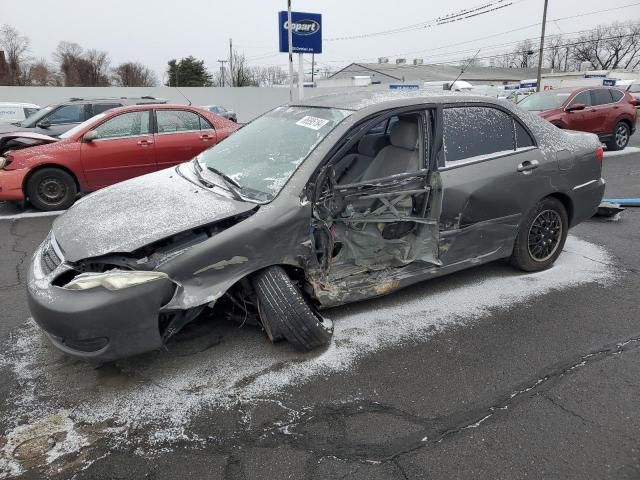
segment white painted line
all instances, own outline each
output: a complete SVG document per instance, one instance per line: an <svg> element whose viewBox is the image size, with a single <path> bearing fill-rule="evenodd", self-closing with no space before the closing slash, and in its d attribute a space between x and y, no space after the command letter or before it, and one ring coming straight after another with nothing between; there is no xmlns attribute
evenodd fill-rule
<svg viewBox="0 0 640 480"><path fill-rule="evenodd" d="M108 438L110 443L140 448L149 455L178 441L202 442L188 427L196 415L213 407L242 408L242 403L272 402L293 421L302 414L283 405L281 401L285 388L297 388L316 377L331 380L331 375L352 369L363 359L383 349L419 342L428 342L433 334L451 327L477 323L497 310L511 309L517 316L517 307L549 293L590 283L611 284L616 278L614 261L602 247L570 236L564 251L552 269L534 274L522 274L503 266L496 269L479 268L416 286L381 299L331 310L328 315L334 322L334 336L330 346L323 352L296 353L285 343L271 345L264 334L252 328L220 327L224 332L224 341L207 349L219 331L187 341L168 345L170 350L128 360L102 371L67 357L53 348L31 321L18 329L0 349L0 365L12 370L21 388L12 392L3 412L7 423L6 444L0 451L0 467L12 472L22 472L21 460L11 455L10 446L26 437L59 428L67 432L92 431L91 442L98 437ZM77 434L77 441L66 446L72 455L87 438ZM224 428L211 423L209 436L224 435ZM436 364L426 367L425 375L439 368ZM57 458L62 451L49 451L48 456ZM135 436L126 433L135 427Z"/></svg>
<svg viewBox="0 0 640 480"><path fill-rule="evenodd" d="M623 150L619 151L607 151L605 150L604 154L604 158L608 158L627 155L640 153L640 147L627 147Z"/></svg>
<svg viewBox="0 0 640 480"><path fill-rule="evenodd" d="M48 212L27 212L16 214L4 215L0 214L0 221L5 220L11 220L28 218L32 218L52 216L58 216L66 212L64 211L52 211Z"/></svg>

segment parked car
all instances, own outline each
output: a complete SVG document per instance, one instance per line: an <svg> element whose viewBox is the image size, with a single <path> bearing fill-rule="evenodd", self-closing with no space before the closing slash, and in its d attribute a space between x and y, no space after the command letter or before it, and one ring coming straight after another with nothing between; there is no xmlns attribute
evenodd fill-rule
<svg viewBox="0 0 640 480"><path fill-rule="evenodd" d="M21 122L26 118L34 114L42 108L36 104L28 103L22 103L0 102L0 124L5 123Z"/></svg>
<svg viewBox="0 0 640 480"><path fill-rule="evenodd" d="M6 133L13 133L17 131L38 133L49 136L57 137L75 126L96 115L110 109L130 105L155 104L166 104L166 99L159 99L149 96L138 97L72 98L65 102L44 107L24 120L5 125L0 125L0 138Z"/></svg>
<svg viewBox="0 0 640 480"><path fill-rule="evenodd" d="M188 160L220 141L238 128L237 124L197 108L173 105L142 105L116 108L99 114L61 135L58 139L37 133L21 132L6 135L0 139L0 151L8 149L0 159L0 200L19 201L27 199L39 210L64 210L74 203L79 192L91 192L124 180L169 167ZM8 147L3 147L3 142L9 143Z"/></svg>
<svg viewBox="0 0 640 480"><path fill-rule="evenodd" d="M210 112L224 117L234 122L237 122L237 116L235 112L218 105L210 105L201 107Z"/></svg>
<svg viewBox="0 0 640 480"><path fill-rule="evenodd" d="M474 96L422 96L424 92L359 92L315 98L269 111L190 162L124 182L87 196L55 220L50 235L33 255L28 272L28 297L31 315L60 351L94 361L108 361L156 349L205 309L214 307L214 314L261 325L272 342L284 338L303 351L328 343L332 333L331 322L320 314L322 308L384 295L414 283L506 257L519 269L532 272L550 268L561 253L569 229L594 214L603 196L602 147L595 135L563 131L508 102Z"/></svg>
<svg viewBox="0 0 640 480"><path fill-rule="evenodd" d="M623 150L627 145L631 135L635 132L637 119L636 100L628 93L616 88L604 87L584 87L582 88L563 88L534 94L520 101L517 105L526 110L537 113L543 118L560 128L595 133L606 146L608 150Z"/></svg>

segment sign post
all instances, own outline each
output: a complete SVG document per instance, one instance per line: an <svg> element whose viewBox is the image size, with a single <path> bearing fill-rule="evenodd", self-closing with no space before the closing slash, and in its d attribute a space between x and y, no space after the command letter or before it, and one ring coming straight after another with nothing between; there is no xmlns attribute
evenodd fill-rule
<svg viewBox="0 0 640 480"><path fill-rule="evenodd" d="M291 12L291 0L288 0L288 10L279 12L279 50L280 52L289 54L290 98L293 102L293 53L299 53L298 77L299 99L302 99L304 94L304 61L303 54L308 53L314 54L318 53L322 53L322 18L321 14L298 12Z"/></svg>
<svg viewBox="0 0 640 480"><path fill-rule="evenodd" d="M289 64L289 101L293 103L293 54L292 25L292 21L291 0L288 0L287 21L287 36Z"/></svg>

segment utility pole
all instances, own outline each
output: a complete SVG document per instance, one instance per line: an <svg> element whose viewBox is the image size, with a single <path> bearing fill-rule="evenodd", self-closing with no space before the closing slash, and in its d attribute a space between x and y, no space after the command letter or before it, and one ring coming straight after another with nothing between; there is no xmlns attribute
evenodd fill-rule
<svg viewBox="0 0 640 480"><path fill-rule="evenodd" d="M293 48L292 41L293 43L292 32L292 21L291 0L287 0L288 14L287 19L288 41L289 70L289 99L290 103L293 103Z"/></svg>
<svg viewBox="0 0 640 480"><path fill-rule="evenodd" d="M544 53L544 46L546 23L548 3L548 0L544 0L544 6L542 26L541 37L540 42L539 57L537 77L536 91L539 92L541 88L542 74L542 68Z"/></svg>
<svg viewBox="0 0 640 480"><path fill-rule="evenodd" d="M312 84L314 84L314 79L315 61L315 53L312 53L312 63L311 80Z"/></svg>
<svg viewBox="0 0 640 480"><path fill-rule="evenodd" d="M233 53L232 40L230 37L229 42L229 48L230 54L229 61L230 65L229 69L230 73L230 86L234 87L234 83L233 62Z"/></svg>
<svg viewBox="0 0 640 480"><path fill-rule="evenodd" d="M225 85L225 75L224 64L228 61L226 60L217 60L221 65L220 69L221 71L221 81L222 85L220 86L224 87Z"/></svg>

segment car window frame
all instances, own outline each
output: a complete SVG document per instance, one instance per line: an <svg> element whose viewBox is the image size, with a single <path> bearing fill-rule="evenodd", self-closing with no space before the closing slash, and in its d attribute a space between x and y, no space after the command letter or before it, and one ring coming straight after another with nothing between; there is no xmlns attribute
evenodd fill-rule
<svg viewBox="0 0 640 480"><path fill-rule="evenodd" d="M592 89L588 89L590 90L583 90L576 93L575 94L569 101L564 109L566 112L573 105L577 97L583 94L586 94L589 98L589 105L585 104L585 107L592 107L592 97L591 93Z"/></svg>
<svg viewBox="0 0 640 480"><path fill-rule="evenodd" d="M591 107L595 108L598 107L602 107L616 103L618 103L613 101L613 97L609 88L594 88L589 90L591 95L592 103ZM608 95L609 95L610 101L606 103L596 104L595 103L595 98L594 96L596 91L607 91Z"/></svg>
<svg viewBox="0 0 640 480"><path fill-rule="evenodd" d="M34 126L37 127L37 123L42 123L45 119L49 124L50 126L55 127L67 125L76 125L81 123L88 119L87 104L81 104L65 103L67 104L62 104L54 108L39 120ZM80 121L73 122L59 123L51 123L49 119L54 113L64 108L71 106L78 106L82 107L82 117Z"/></svg>
<svg viewBox="0 0 640 480"><path fill-rule="evenodd" d="M369 116L356 122L336 141L306 181L303 191L313 202L317 202L323 185L329 172L329 167L341 159L374 127L386 121L393 117L421 112L422 117L421 122L424 128L425 118L430 111L434 113L429 121L431 132L425 129L423 155L426 161L426 167L415 172L376 179L376 183L382 183L387 179L401 180L413 176L422 175L426 177L429 173L436 170L435 161L436 150L442 145L438 140L438 111L442 106L432 103L425 103L393 108L376 112ZM347 186L356 188L362 184L355 183L340 186L344 190ZM367 184L371 182L363 182Z"/></svg>
<svg viewBox="0 0 640 480"><path fill-rule="evenodd" d="M159 124L157 116L157 112L164 111L181 111L190 113L196 115L197 117L201 117L201 115L191 110L184 108L165 108L161 109L153 109L153 119L154 117L153 126L153 135L159 136L191 133L200 132L203 130L200 128L197 130L182 130L171 132L159 132L158 128ZM198 122L199 126L201 125L200 119Z"/></svg>
<svg viewBox="0 0 640 480"><path fill-rule="evenodd" d="M478 163L482 163L515 155L525 152L539 149L539 145L536 137L528 126L517 115L501 105L483 102L458 102L456 103L444 103L439 113L438 122L440 126L441 144L440 150L437 154L437 171L447 171ZM507 151L495 152L494 154L478 155L453 163L447 164L444 146L444 108L457 108L479 107L492 108L501 111L509 116L512 121L514 151ZM532 146L517 148L517 134L515 122L519 123L529 135L533 142Z"/></svg>
<svg viewBox="0 0 640 480"><path fill-rule="evenodd" d="M98 124L93 126L90 130L97 130L101 126L110 121L120 116L128 114L137 113L146 113L149 117L149 133L141 133L137 135L130 135L114 137L101 138L99 137L91 141L94 142L102 142L114 140L129 139L134 138L147 137L152 136L152 126L150 114L151 110L133 110L131 111L121 112L111 116L105 119Z"/></svg>
<svg viewBox="0 0 640 480"><path fill-rule="evenodd" d="M121 103L120 103L113 101L115 102L109 103L105 102L97 103L90 104L90 105L91 113L90 111L91 116L94 116L108 111L115 108L119 108L125 106ZM100 112L95 112L95 107L101 105L116 105L114 106Z"/></svg>

